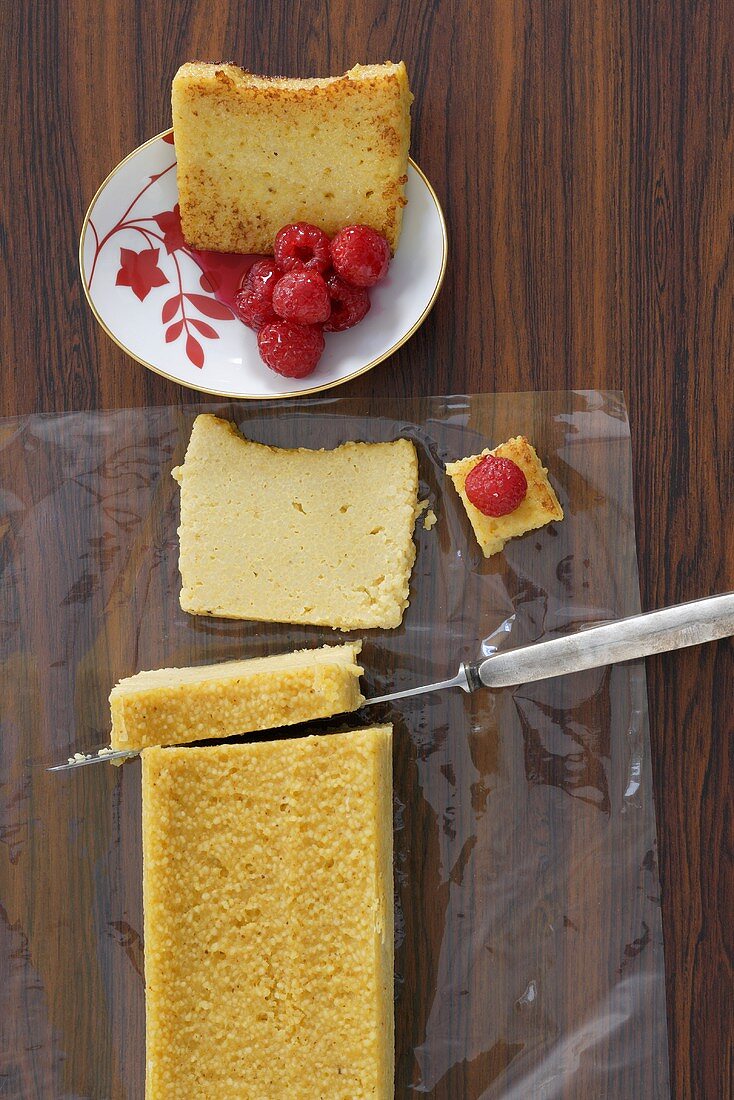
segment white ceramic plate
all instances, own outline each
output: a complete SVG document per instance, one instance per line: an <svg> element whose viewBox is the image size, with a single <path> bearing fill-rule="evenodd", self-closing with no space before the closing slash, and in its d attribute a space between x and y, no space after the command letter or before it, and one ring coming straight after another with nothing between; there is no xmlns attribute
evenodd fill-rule
<svg viewBox="0 0 734 1100"><path fill-rule="evenodd" d="M417 329L429 313L441 286L447 262L447 229L437 197L422 171L411 161L408 168L407 199L399 247L384 281L371 290L371 310L363 322L344 333L326 334L326 349L314 373L305 379L282 378L263 365L257 349L256 336L237 319L227 305L248 262L245 258L193 252L184 245L179 226L173 136L170 130L149 140L126 157L104 181L87 210L80 238L80 267L85 293L96 319L115 343L144 366L191 389L230 397L255 399L300 396L333 387L369 370L397 350Z"/></svg>

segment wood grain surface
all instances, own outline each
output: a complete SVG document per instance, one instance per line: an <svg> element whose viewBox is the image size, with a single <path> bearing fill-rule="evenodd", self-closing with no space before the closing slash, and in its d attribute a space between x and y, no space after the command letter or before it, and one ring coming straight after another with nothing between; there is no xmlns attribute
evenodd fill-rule
<svg viewBox="0 0 734 1100"><path fill-rule="evenodd" d="M2 414L185 403L191 395L129 361L95 324L82 295L75 253L83 214L100 181L126 152L170 123L168 91L174 70L183 59L232 59L258 72L306 76L342 72L356 61L405 58L415 94L412 152L443 200L451 241L450 266L441 296L428 322L394 358L343 391L371 400L435 393L600 387L624 390L632 427L642 604L647 608L734 587L731 486L734 461L734 22L730 0L442 0L220 3L31 1L7 7L3 22L0 115L4 137L0 247L6 270L2 314ZM665 938L672 1093L678 1099L734 1096L732 747L734 683L731 642L649 661L649 690Z"/></svg>

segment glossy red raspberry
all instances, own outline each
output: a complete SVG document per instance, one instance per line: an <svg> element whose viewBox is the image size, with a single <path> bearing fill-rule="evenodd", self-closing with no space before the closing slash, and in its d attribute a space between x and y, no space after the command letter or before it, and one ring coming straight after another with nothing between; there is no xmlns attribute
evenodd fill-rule
<svg viewBox="0 0 734 1100"><path fill-rule="evenodd" d="M370 298L366 289L349 285L337 275L332 275L327 282L328 291L331 302L331 314L324 326L325 331L338 332L351 328L364 318L370 308Z"/></svg>
<svg viewBox="0 0 734 1100"><path fill-rule="evenodd" d="M329 318L331 310L331 302L327 286L323 278L318 272L303 269L296 269L284 274L276 283L272 298L273 309L283 319L292 320L304 325L322 323Z"/></svg>
<svg viewBox="0 0 734 1100"><path fill-rule="evenodd" d="M362 225L354 225L346 227L338 232L331 242L331 255L333 267L337 274L353 285L361 287L369 287L378 282L387 272L390 259L390 249L387 241L372 228Z"/></svg>
<svg viewBox="0 0 734 1100"><path fill-rule="evenodd" d="M298 222L286 226L279 230L274 243L274 256L276 264L285 272L303 267L323 274L331 267L330 239L321 229L308 223Z"/></svg>
<svg viewBox="0 0 734 1100"><path fill-rule="evenodd" d="M278 320L278 316L273 308L271 300L263 295L256 289L247 287L237 292L235 296L234 303L237 314L244 324L257 331L264 325Z"/></svg>
<svg viewBox="0 0 734 1100"><path fill-rule="evenodd" d="M527 480L521 468L512 460L491 455L487 455L471 470L466 479L465 486L466 495L472 504L485 515L493 517L501 517L514 511L525 498L527 491Z"/></svg>
<svg viewBox="0 0 734 1100"><path fill-rule="evenodd" d="M241 320L249 327L257 331L265 324L279 319L272 306L273 291L281 273L274 261L268 259L255 262L242 280L240 289L235 296L234 302L236 311Z"/></svg>
<svg viewBox="0 0 734 1100"><path fill-rule="evenodd" d="M273 259L263 259L255 262L249 270L242 281L242 289L252 289L268 300L272 299L273 290L282 273Z"/></svg>
<svg viewBox="0 0 734 1100"><path fill-rule="evenodd" d="M258 335L258 345L261 357L268 367L277 373L286 377L301 378L310 374L315 368L324 349L325 342L321 327L301 325L290 321L280 320L263 326Z"/></svg>

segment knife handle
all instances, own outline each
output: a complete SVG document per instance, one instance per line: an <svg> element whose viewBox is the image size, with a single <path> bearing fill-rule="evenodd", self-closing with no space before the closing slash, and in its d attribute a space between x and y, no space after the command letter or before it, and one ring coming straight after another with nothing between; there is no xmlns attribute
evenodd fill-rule
<svg viewBox="0 0 734 1100"><path fill-rule="evenodd" d="M734 592L730 592L642 614L582 630L572 634L495 654L472 666L469 679L491 688L503 688L688 647L734 635Z"/></svg>

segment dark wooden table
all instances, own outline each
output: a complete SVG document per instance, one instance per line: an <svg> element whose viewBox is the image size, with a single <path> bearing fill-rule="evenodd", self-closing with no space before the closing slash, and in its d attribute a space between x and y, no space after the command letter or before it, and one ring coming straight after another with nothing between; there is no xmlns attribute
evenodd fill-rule
<svg viewBox="0 0 734 1100"><path fill-rule="evenodd" d="M257 2L220 5L32 0L7 9L2 59L2 251L8 274L2 309L3 414L185 402L191 395L129 361L96 326L83 298L77 267L77 238L84 212L100 181L126 152L170 123L169 84L180 61L233 59L256 72L308 76L342 72L357 61L405 58L415 93L412 151L444 202L451 240L451 262L442 294L426 325L392 360L342 391L379 400L403 394L601 387L623 389L629 409L636 468L636 502L643 608L734 588L732 481L734 464L734 17L730 0L495 0L482 2ZM650 660L648 668L665 937L673 1096L718 1099L734 1096L734 899L732 783L734 684L731 642Z"/></svg>

